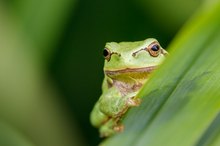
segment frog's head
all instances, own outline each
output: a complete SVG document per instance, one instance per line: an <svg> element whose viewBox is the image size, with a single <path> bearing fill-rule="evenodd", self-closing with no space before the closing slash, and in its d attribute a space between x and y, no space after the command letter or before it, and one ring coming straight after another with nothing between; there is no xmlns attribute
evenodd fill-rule
<svg viewBox="0 0 220 146"><path fill-rule="evenodd" d="M168 54L160 45L158 41L156 39L150 38L143 41L131 42L123 42L117 43L113 42L107 43L103 52L103 54L105 58L105 62L104 69L105 73L114 75L115 74L127 73L136 72L151 72L156 67L165 59L165 55Z"/></svg>

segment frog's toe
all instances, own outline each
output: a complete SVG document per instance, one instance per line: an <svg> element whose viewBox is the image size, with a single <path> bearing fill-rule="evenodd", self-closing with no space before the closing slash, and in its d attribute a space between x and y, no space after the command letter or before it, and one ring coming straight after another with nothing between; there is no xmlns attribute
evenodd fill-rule
<svg viewBox="0 0 220 146"><path fill-rule="evenodd" d="M108 137L114 134L115 134L115 130L106 126L102 126L100 129L100 137Z"/></svg>
<svg viewBox="0 0 220 146"><path fill-rule="evenodd" d="M122 132L124 129L124 125L120 124L116 126L114 126L113 130L117 132Z"/></svg>
<svg viewBox="0 0 220 146"><path fill-rule="evenodd" d="M136 98L132 97L134 98L129 98L127 101L128 106L139 106L141 102L141 99L140 98Z"/></svg>

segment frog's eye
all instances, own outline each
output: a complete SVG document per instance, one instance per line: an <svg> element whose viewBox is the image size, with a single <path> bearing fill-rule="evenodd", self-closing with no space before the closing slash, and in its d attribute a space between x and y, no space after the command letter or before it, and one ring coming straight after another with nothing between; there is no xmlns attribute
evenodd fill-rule
<svg viewBox="0 0 220 146"><path fill-rule="evenodd" d="M112 54L108 48L105 48L103 51L103 55L107 61L109 61L111 57L111 53Z"/></svg>
<svg viewBox="0 0 220 146"><path fill-rule="evenodd" d="M160 46L158 42L154 42L148 46L147 49L150 55L154 57L157 57L159 54L161 50Z"/></svg>

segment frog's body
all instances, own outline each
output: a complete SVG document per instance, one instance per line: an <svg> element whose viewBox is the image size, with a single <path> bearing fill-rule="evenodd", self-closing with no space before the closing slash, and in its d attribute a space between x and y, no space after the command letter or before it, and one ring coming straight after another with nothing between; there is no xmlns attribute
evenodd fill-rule
<svg viewBox="0 0 220 146"><path fill-rule="evenodd" d="M113 134L118 131L122 131L124 126L119 124L119 121L129 107L135 106L139 105L140 101L136 96L142 86L147 80L149 75L164 59L167 52L161 47L156 39L150 38L143 41L131 42L124 42L118 43L112 42L106 44L103 54L105 58L104 73L105 75L102 87L103 92L101 96L95 105L90 117L92 125L100 128L100 134L105 137Z"/></svg>

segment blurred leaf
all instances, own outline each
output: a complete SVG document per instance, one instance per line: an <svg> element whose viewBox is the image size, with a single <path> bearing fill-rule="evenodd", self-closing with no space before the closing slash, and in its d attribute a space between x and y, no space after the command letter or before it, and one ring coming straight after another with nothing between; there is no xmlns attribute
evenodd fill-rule
<svg viewBox="0 0 220 146"><path fill-rule="evenodd" d="M61 37L66 25L67 25L68 20L73 12L76 1L77 0L20 0L14 2L14 13L17 17L20 22L23 32L25 32L28 40L36 46L34 53L36 56L36 52L38 55L41 60L43 55L43 61L47 60L53 54L54 48L55 47L59 44L58 41Z"/></svg>
<svg viewBox="0 0 220 146"><path fill-rule="evenodd" d="M155 72L139 94L139 97L143 98L143 102L140 107L130 109L123 122L125 125L125 131L110 138L104 141L103 145L108 146L113 146L117 145L124 146L141 146L145 145L154 146L200 146L207 145L212 146L220 144L220 128L219 123L220 115L219 116L220 107L220 46L219 42L220 38L220 32L219 28L220 24L220 0L207 1L204 4L185 26L170 46L170 54L165 63Z"/></svg>
<svg viewBox="0 0 220 146"><path fill-rule="evenodd" d="M14 132L10 132L6 135L2 135L12 139L22 137L21 134L35 145L44 146L58 146L65 145L63 146L82 145L81 135L77 128L74 124L74 120L70 120L68 111L58 97L60 96L56 89L48 78L46 72L40 63L36 58L40 59L39 56L33 53L33 50L37 50L38 46L33 45L30 37L21 31L20 26L14 18L8 8L3 5L0 5L0 76L0 119L6 121L15 129L19 129L19 133L17 133L15 137ZM3 142L4 138L0 139L0 143Z"/></svg>
<svg viewBox="0 0 220 146"><path fill-rule="evenodd" d="M1 121L0 124L0 145L3 146L35 146L30 142L23 136L21 136L22 134L17 131L8 125L7 125Z"/></svg>
<svg viewBox="0 0 220 146"><path fill-rule="evenodd" d="M161 0L156 0L152 1L148 0L139 0L137 1L136 1L142 9L146 15L150 15L151 17L150 22L151 20L152 24L157 26L160 31L165 31L168 33L171 31L176 30L180 27L178 26L182 26L185 21L193 14L202 3L205 0L187 0L183 1L171 0L165 0L167 1Z"/></svg>

